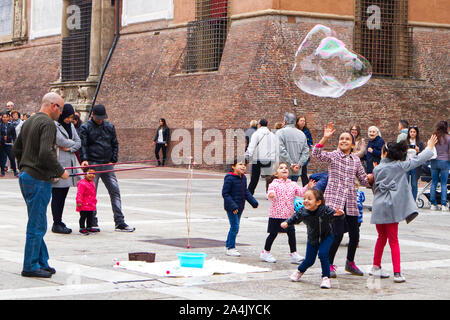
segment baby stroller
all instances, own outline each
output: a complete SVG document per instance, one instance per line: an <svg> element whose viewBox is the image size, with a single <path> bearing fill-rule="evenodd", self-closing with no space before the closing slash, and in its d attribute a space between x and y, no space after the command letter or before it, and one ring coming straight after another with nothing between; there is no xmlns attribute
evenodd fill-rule
<svg viewBox="0 0 450 320"><path fill-rule="evenodd" d="M430 207L431 205L431 195L430 191L432 182L431 173L431 167L429 163L422 165L421 170L421 175L420 180L428 183L418 195L416 202L418 208L423 208L425 204L425 201L427 201L427 206ZM447 185L443 188L442 186L436 190L436 200L439 205L441 202L441 192L447 192L447 206L449 205L450 197L450 192L449 194L450 186L450 176L447 181Z"/></svg>

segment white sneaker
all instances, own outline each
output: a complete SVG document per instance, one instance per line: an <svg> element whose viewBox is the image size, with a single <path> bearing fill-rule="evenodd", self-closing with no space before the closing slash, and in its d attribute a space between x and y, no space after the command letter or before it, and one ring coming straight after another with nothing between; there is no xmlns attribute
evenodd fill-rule
<svg viewBox="0 0 450 320"><path fill-rule="evenodd" d="M303 274L304 273L300 272L298 269L296 270L292 273L290 277L291 281L292 281L296 282L300 280L300 279Z"/></svg>
<svg viewBox="0 0 450 320"><path fill-rule="evenodd" d="M294 252L290 254L291 263L294 264L300 264L304 259L305 258L301 256L296 252Z"/></svg>
<svg viewBox="0 0 450 320"><path fill-rule="evenodd" d="M394 282L399 283L405 282L406 281L405 277L400 274L402 273L394 273Z"/></svg>
<svg viewBox="0 0 450 320"><path fill-rule="evenodd" d="M373 266L371 270L369 271L369 275L372 276L382 278L389 278L390 276L389 274L385 272L382 268L377 266Z"/></svg>
<svg viewBox="0 0 450 320"><path fill-rule="evenodd" d="M276 261L276 259L272 256L270 252L265 252L267 251L263 250L260 255L260 259L263 261L271 263L275 263Z"/></svg>
<svg viewBox="0 0 450 320"><path fill-rule="evenodd" d="M331 283L329 278L327 277L323 277L322 280L320 287L320 288L329 289L331 288Z"/></svg>
<svg viewBox="0 0 450 320"><path fill-rule="evenodd" d="M227 249L226 251L226 255L231 256L239 257L241 255L236 248L230 248L232 249Z"/></svg>
<svg viewBox="0 0 450 320"><path fill-rule="evenodd" d="M449 208L448 207L443 205L441 208L441 211L444 212L449 212Z"/></svg>
<svg viewBox="0 0 450 320"><path fill-rule="evenodd" d="M430 208L430 210L436 211L440 209L439 208L437 205L431 205Z"/></svg>

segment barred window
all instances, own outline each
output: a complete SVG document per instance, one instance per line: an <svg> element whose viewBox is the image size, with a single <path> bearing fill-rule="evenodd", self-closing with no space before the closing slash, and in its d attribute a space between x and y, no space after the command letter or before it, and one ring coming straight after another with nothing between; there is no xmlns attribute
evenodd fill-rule
<svg viewBox="0 0 450 320"><path fill-rule="evenodd" d="M69 35L62 39L62 54L61 73L62 81L85 81L89 75L90 49L92 5L92 0L70 0L68 8L68 20L65 22L69 31Z"/></svg>
<svg viewBox="0 0 450 320"><path fill-rule="evenodd" d="M196 0L196 20L188 23L185 68L185 72L213 71L218 70L226 40L228 29L230 22L229 18L230 0Z"/></svg>
<svg viewBox="0 0 450 320"><path fill-rule="evenodd" d="M371 62L374 76L387 77L410 77L412 73L411 67L412 61L412 29L408 24L408 0L357 0L355 3L355 15L354 36L353 38L355 51L365 57Z"/></svg>

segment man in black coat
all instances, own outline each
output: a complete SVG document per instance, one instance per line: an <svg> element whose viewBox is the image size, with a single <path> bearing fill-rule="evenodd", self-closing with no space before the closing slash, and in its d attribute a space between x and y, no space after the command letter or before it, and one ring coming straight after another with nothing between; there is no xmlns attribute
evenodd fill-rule
<svg viewBox="0 0 450 320"><path fill-rule="evenodd" d="M114 125L106 120L107 116L106 111L104 106L100 104L93 107L92 118L83 124L80 128L80 136L81 142L80 157L82 162L81 166L104 164L106 165L95 167L96 171L113 170L115 164L118 160L118 142ZM115 231L132 232L136 229L128 226L125 222L121 207L121 199L119 186L116 176L114 172L97 173L95 179L96 191L100 177L101 178L110 196L111 203L114 216L115 226ZM96 232L100 231L98 227L98 222L95 211L93 220L94 226L91 231Z"/></svg>

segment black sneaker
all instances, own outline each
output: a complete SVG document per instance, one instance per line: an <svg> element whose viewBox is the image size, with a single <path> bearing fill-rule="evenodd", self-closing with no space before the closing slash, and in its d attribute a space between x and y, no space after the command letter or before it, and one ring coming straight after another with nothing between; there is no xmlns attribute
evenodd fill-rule
<svg viewBox="0 0 450 320"><path fill-rule="evenodd" d="M65 234L69 234L73 231L69 228L68 228L63 224L53 224L52 228L52 232L54 233Z"/></svg>
<svg viewBox="0 0 450 320"><path fill-rule="evenodd" d="M130 227L125 223L123 223L125 222L121 223L115 227L115 231L124 232L131 232L135 231L135 229L134 227Z"/></svg>
<svg viewBox="0 0 450 320"><path fill-rule="evenodd" d="M56 270L53 268L49 266L45 268L43 268L41 269L49 272L52 274L52 275L56 273Z"/></svg>
<svg viewBox="0 0 450 320"><path fill-rule="evenodd" d="M25 277L34 277L45 278L49 278L52 276L51 272L47 271L43 269L38 269L34 271L22 271L21 275Z"/></svg>
<svg viewBox="0 0 450 320"><path fill-rule="evenodd" d="M79 233L80 231L80 234L84 235L88 235L89 233L87 229L85 228L80 228Z"/></svg>

